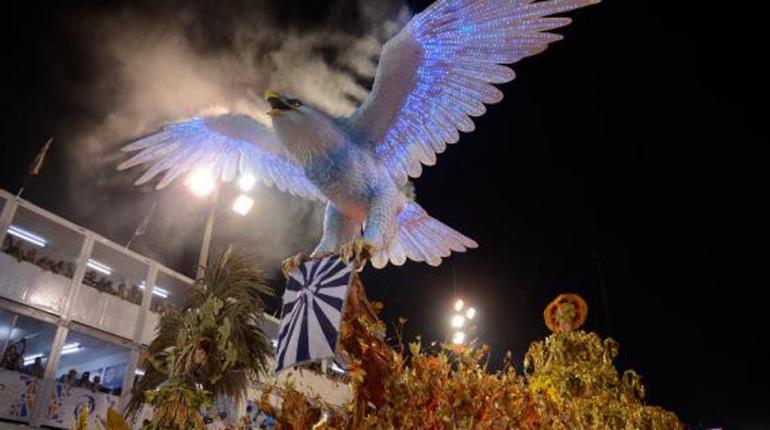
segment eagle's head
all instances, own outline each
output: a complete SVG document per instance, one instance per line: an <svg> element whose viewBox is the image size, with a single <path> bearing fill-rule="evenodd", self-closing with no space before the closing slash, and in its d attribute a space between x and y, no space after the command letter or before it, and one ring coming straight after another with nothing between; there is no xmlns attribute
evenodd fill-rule
<svg viewBox="0 0 770 430"><path fill-rule="evenodd" d="M267 113L274 118L296 111L300 111L301 109L306 108L299 99L284 96L272 90L265 91L265 99L269 104L271 108Z"/></svg>
<svg viewBox="0 0 770 430"><path fill-rule="evenodd" d="M276 133L284 146L294 155L303 160L316 154L321 151L326 151L345 141L344 133L337 126L333 118L321 110L309 104L304 103L298 99L282 95L274 91L266 91L265 98L272 108L267 112L272 118Z"/></svg>

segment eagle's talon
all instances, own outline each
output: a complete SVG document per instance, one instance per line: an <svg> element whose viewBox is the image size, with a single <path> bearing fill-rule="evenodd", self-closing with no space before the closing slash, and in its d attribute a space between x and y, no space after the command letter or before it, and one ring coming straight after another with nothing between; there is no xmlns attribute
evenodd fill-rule
<svg viewBox="0 0 770 430"><path fill-rule="evenodd" d="M369 259L373 256L375 247L374 243L370 241L361 239L363 240L356 241L356 256L359 261L365 261Z"/></svg>
<svg viewBox="0 0 770 430"><path fill-rule="evenodd" d="M343 245L339 250L339 256L341 260L347 264L349 263L353 254L352 243L352 242L349 244Z"/></svg>
<svg viewBox="0 0 770 430"><path fill-rule="evenodd" d="M309 258L303 253L299 253L292 257L286 259L282 261L281 267L283 274L288 278L290 272L296 270L299 265L306 261Z"/></svg>
<svg viewBox="0 0 770 430"><path fill-rule="evenodd" d="M346 263L355 262L356 267L362 267L373 254L375 246L371 241L363 239L357 239L341 247L339 253L341 259Z"/></svg>

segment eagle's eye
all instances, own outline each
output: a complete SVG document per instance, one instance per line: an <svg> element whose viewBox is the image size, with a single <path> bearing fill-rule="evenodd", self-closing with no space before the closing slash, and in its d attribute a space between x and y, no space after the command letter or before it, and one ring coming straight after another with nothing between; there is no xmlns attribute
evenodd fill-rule
<svg viewBox="0 0 770 430"><path fill-rule="evenodd" d="M295 108L302 106L302 104L300 100L291 98L286 98L286 102L290 105Z"/></svg>

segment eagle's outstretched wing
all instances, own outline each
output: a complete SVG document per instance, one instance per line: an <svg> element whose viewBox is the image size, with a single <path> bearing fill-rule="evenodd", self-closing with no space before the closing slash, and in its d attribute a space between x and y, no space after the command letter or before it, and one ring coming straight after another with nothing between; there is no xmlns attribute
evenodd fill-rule
<svg viewBox="0 0 770 430"><path fill-rule="evenodd" d="M269 185L275 184L279 189L304 198L325 201L324 197L306 177L301 166L292 161L281 146L272 130L248 116L239 114L226 114L217 116L195 117L165 126L158 132L122 147L123 152L142 150L117 168L121 170L145 163L154 163L136 182L137 186L148 181L161 173L166 172L157 185L158 190L163 188L180 175L196 167L207 167L215 177L227 181L233 180L237 173L250 174Z"/></svg>
<svg viewBox="0 0 770 430"><path fill-rule="evenodd" d="M530 0L439 0L417 15L392 39L384 45L371 94L349 119L349 125L372 145L376 158L385 165L399 185L411 177L418 177L422 170L421 164L434 165L437 153L444 152L447 143L456 143L459 138L458 130L468 132L475 128L470 117L482 115L486 110L484 104L498 103L504 96L493 84L511 81L515 76L514 72L503 64L510 64L545 50L548 44L561 39L560 35L546 32L571 23L569 18L549 16L599 2L599 0L551 0L534 2Z"/></svg>

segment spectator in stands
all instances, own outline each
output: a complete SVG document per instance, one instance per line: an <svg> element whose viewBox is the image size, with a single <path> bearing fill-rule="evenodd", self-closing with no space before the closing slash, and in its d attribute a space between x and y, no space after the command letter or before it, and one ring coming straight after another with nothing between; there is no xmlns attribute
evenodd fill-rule
<svg viewBox="0 0 770 430"><path fill-rule="evenodd" d="M21 241L12 240L14 239L10 235L6 235L6 239L4 242L4 252L15 258L19 261L21 261L23 256L23 250L21 246ZM7 242L7 247L5 243L5 242Z"/></svg>
<svg viewBox="0 0 770 430"><path fill-rule="evenodd" d="M89 286L94 287L96 286L96 272L88 270L85 274L83 279L83 283Z"/></svg>
<svg viewBox="0 0 770 430"><path fill-rule="evenodd" d="M77 382L77 386L80 387L84 388L89 389L93 386L90 380L90 373L91 372L87 371L82 373L80 378Z"/></svg>
<svg viewBox="0 0 770 430"><path fill-rule="evenodd" d="M91 388L93 392L102 392L103 388L101 384L101 376L99 375L95 375L92 382Z"/></svg>
<svg viewBox="0 0 770 430"><path fill-rule="evenodd" d="M8 370L19 371L23 369L23 355L26 349L26 338L23 338L7 347L0 362L0 366Z"/></svg>
<svg viewBox="0 0 770 430"><path fill-rule="evenodd" d="M159 314L163 314L167 309L167 303L162 299L157 297L153 297L153 299L151 303L151 310L156 313Z"/></svg>
<svg viewBox="0 0 770 430"><path fill-rule="evenodd" d="M129 300L137 305L141 303L142 298L142 294L140 289L139 288L137 284L132 285L129 295Z"/></svg>
<svg viewBox="0 0 770 430"><path fill-rule="evenodd" d="M27 250L24 254L23 260L33 264L35 264L35 263L37 259L37 250L31 248Z"/></svg>
<svg viewBox="0 0 770 430"><path fill-rule="evenodd" d="M70 385L75 385L77 382L77 372L75 368L71 368L67 374L61 376L59 380L59 382L64 383Z"/></svg>
<svg viewBox="0 0 770 430"><path fill-rule="evenodd" d="M8 249L12 246L13 242L13 238L9 235L7 234L3 240L2 249L3 252L7 252Z"/></svg>
<svg viewBox="0 0 770 430"><path fill-rule="evenodd" d="M63 273L66 277L71 278L74 276L75 268L75 264L70 262L66 262L64 266L64 271Z"/></svg>
<svg viewBox="0 0 770 430"><path fill-rule="evenodd" d="M128 294L127 288L125 284L121 283L118 287L118 295L120 298L125 300L127 298Z"/></svg>
<svg viewBox="0 0 770 430"><path fill-rule="evenodd" d="M53 271L54 265L55 267L55 262L51 259L45 256L43 256L37 261L37 265L43 269L44 270L49 271Z"/></svg>
<svg viewBox="0 0 770 430"><path fill-rule="evenodd" d="M105 277L106 278L102 278L102 288L107 292L111 294L113 294L114 289L113 288L113 282L109 280Z"/></svg>
<svg viewBox="0 0 770 430"><path fill-rule="evenodd" d="M59 260L58 262L44 255L37 259L37 254L38 250L33 248L29 249L25 249L21 240L15 240L7 234L2 246L2 251L15 258L20 262L25 261L29 262L38 266L44 270L48 270L56 274L61 274L70 278L74 277L75 264ZM84 283L90 285L85 279Z"/></svg>
<svg viewBox="0 0 770 430"><path fill-rule="evenodd" d="M44 366L42 364L42 357L36 357L33 363L25 367L24 372L36 378L42 378L45 370Z"/></svg>
<svg viewBox="0 0 770 430"><path fill-rule="evenodd" d="M53 273L58 274L63 274L64 272L64 262L62 261L58 261L54 266L52 270Z"/></svg>

